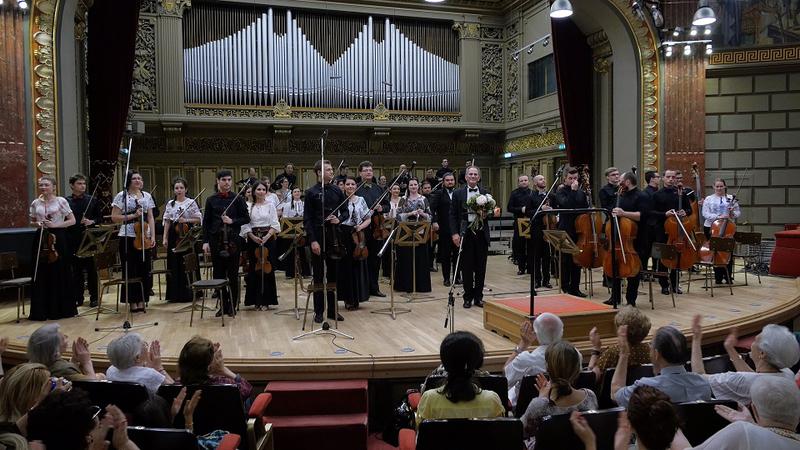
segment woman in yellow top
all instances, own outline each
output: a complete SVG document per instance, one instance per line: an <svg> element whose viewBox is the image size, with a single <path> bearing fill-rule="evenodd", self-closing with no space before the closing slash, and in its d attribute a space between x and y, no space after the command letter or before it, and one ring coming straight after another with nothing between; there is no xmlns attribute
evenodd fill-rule
<svg viewBox="0 0 800 450"><path fill-rule="evenodd" d="M443 387L426 391L422 396L418 406L416 419L418 424L425 419L482 418L501 417L505 415L505 409L498 395L494 392L481 389L473 383L473 373L483 365L484 349L481 341L473 333L460 331L449 334L442 342L440 348L440 358L446 372L447 380Z"/></svg>

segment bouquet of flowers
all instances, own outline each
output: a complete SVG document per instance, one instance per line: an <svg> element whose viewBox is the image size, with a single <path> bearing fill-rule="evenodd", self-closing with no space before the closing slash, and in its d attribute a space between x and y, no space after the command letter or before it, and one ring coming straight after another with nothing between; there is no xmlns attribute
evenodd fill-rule
<svg viewBox="0 0 800 450"><path fill-rule="evenodd" d="M475 214L475 220L470 223L469 227L474 233L484 228L484 218L485 220L487 213L494 213L496 206L496 202L491 195L487 193L474 196L468 199L466 205L470 212Z"/></svg>

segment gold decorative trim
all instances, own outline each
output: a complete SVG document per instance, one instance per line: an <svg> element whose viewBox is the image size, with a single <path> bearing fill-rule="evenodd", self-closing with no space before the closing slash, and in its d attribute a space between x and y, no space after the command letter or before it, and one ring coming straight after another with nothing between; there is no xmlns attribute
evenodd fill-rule
<svg viewBox="0 0 800 450"><path fill-rule="evenodd" d="M561 129L556 129L540 135L535 134L513 139L506 141L503 151L507 153L530 153L538 149L555 146L564 143L563 133Z"/></svg>
<svg viewBox="0 0 800 450"><path fill-rule="evenodd" d="M378 121L385 121L389 120L389 111L381 101L375 108L373 112L373 120Z"/></svg>
<svg viewBox="0 0 800 450"><path fill-rule="evenodd" d="M57 73L55 32L58 28L57 12L59 7L58 0L35 0L31 6L30 29L31 57L30 63L31 71L31 83L34 100L32 106L33 127L32 133L34 173L33 182L41 175L52 175L59 179L58 123L57 106Z"/></svg>
<svg viewBox="0 0 800 450"><path fill-rule="evenodd" d="M292 108L289 106L284 98L281 98L277 103L274 108L274 116L277 118L291 118L292 114Z"/></svg>
<svg viewBox="0 0 800 450"><path fill-rule="evenodd" d="M800 59L800 46L787 46L783 47L754 48L744 49L719 50L712 53L709 59L709 65L753 64L756 63L797 63Z"/></svg>
<svg viewBox="0 0 800 450"><path fill-rule="evenodd" d="M458 22L453 24L452 29L458 32L460 39L480 39L480 24L478 23L467 22L463 23Z"/></svg>
<svg viewBox="0 0 800 450"><path fill-rule="evenodd" d="M77 2L75 14L75 40L81 41L86 38L86 34L88 18L88 11L94 3L94 0L78 0Z"/></svg>

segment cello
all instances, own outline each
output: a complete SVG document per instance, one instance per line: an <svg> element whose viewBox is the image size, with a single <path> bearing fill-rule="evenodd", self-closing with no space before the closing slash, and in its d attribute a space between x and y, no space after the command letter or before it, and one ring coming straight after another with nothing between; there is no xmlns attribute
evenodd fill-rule
<svg viewBox="0 0 800 450"><path fill-rule="evenodd" d="M727 217L716 219L712 224L710 232L710 237L725 238L732 238L736 232L736 226L731 219L734 209L737 204L735 194L729 204ZM714 265L727 265L731 257L731 252L710 251L710 240L706 240L702 245L698 253L699 260L703 262L709 263L713 262Z"/></svg>
<svg viewBox="0 0 800 450"><path fill-rule="evenodd" d="M577 244L580 252L573 255L573 259L576 264L584 268L596 268L602 266L606 251L604 239L599 230L603 229L601 215L595 212L580 214L575 221L576 232L579 236ZM588 165L584 165L581 171L579 182L581 185L581 189L585 194L587 199L588 207L593 208L591 188L589 178L589 169Z"/></svg>
<svg viewBox="0 0 800 450"><path fill-rule="evenodd" d="M691 169L692 175L695 182L695 200L691 201L692 213L693 217L696 217L696 220L692 222L692 231L697 231L694 233L695 239L699 239L699 243L705 242L705 235L698 232L703 230L703 221L701 211L701 207L699 203L700 199L703 199L701 181L698 169L698 165L696 162L692 162Z"/></svg>
<svg viewBox="0 0 800 450"><path fill-rule="evenodd" d="M612 215L612 218L606 223L605 232L612 247L604 256L603 263L603 270L605 275L611 278L628 278L636 276L639 272L641 268L641 262L633 244L633 240L637 233L638 227L635 221L629 218ZM622 195L627 190L623 182L620 185L617 194L616 208L620 207ZM616 240L611 237L616 235ZM616 262L616 271L614 266Z"/></svg>
<svg viewBox="0 0 800 450"><path fill-rule="evenodd" d="M692 218L687 216L679 217L676 212L683 209L682 201L683 197L683 193L680 188L676 187L678 198L678 209L669 211L666 213L674 213L667 217L664 223L664 230L668 237L667 244L675 247L677 252L677 258L672 259L668 258L662 259L662 264L671 270L677 269L682 270L686 270L693 266L697 260L697 248L692 239L688 231L691 228Z"/></svg>

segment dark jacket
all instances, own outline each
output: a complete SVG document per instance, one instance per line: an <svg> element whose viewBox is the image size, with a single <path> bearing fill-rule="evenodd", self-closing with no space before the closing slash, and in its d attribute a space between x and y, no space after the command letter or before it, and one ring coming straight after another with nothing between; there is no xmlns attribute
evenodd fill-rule
<svg viewBox="0 0 800 450"><path fill-rule="evenodd" d="M665 213L673 209L678 210L679 202L678 190L674 187L667 188L665 187L656 192L653 196L653 203L651 213L655 217L656 223L656 229L662 228L666 218ZM691 204L688 197L684 191L681 201L681 207L688 215L692 215Z"/></svg>
<svg viewBox="0 0 800 450"><path fill-rule="evenodd" d="M229 236L238 237L242 225L246 224L250 222L250 218L246 202L242 196L236 196L234 192L229 192L223 197L219 192L211 196L206 199L203 217L203 243L210 243L215 240L217 235L223 227L223 223L221 217L226 208L228 208L226 215L232 219L233 223L229 225ZM229 208L227 207L234 201L236 202Z"/></svg>
<svg viewBox="0 0 800 450"><path fill-rule="evenodd" d="M440 234L440 238L445 238L450 239L453 233L451 233L450 218L451 201L448 189L443 187L432 193L430 200L430 206L432 214L432 222L439 224ZM452 191L455 195L455 187Z"/></svg>
<svg viewBox="0 0 800 450"><path fill-rule="evenodd" d="M554 195L555 204L554 208L561 209L566 209L587 208L588 204L585 193L580 190L573 191L570 187L562 185L556 191ZM558 228L567 232L573 240L577 237L574 223L577 216L583 213L559 213L559 217Z"/></svg>
<svg viewBox="0 0 800 450"><path fill-rule="evenodd" d="M325 187L325 212L322 211L322 188L319 182L305 192L304 215L304 230L306 233L309 244L313 242L320 242L323 220L333 213L335 208L343 203L346 195L336 186L331 184Z"/></svg>
<svg viewBox="0 0 800 450"><path fill-rule="evenodd" d="M454 191L450 211L450 235L465 233L469 224L469 210L466 205L468 184ZM490 237L488 221L488 213L487 217L484 221L483 231L487 242L489 242ZM478 185L478 194L485 194L489 192L486 189Z"/></svg>
<svg viewBox="0 0 800 450"><path fill-rule="evenodd" d="M599 194L600 207L608 210L613 209L616 205L616 200L618 188L608 183L600 189Z"/></svg>
<svg viewBox="0 0 800 450"><path fill-rule="evenodd" d="M525 217L521 209L527 205L528 199L531 195L531 190L528 188L516 188L510 195L507 206L507 211L513 214L515 219Z"/></svg>

